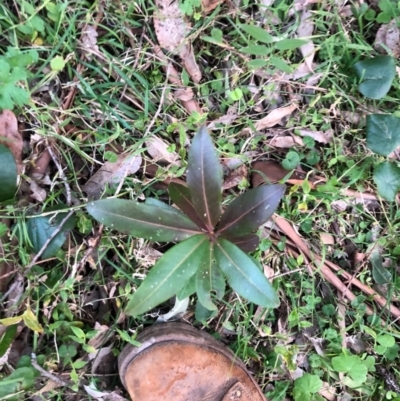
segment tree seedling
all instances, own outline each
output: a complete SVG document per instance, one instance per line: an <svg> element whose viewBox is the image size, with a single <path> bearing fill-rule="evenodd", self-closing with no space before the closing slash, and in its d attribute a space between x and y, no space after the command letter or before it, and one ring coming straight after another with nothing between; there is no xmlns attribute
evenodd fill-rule
<svg viewBox="0 0 400 401"><path fill-rule="evenodd" d="M264 274L250 256L245 253L256 249L260 239L254 232L272 216L284 194L285 186L280 184L264 185L249 190L232 201L221 216L222 188L222 171L217 154L207 130L203 126L194 137L188 155L187 186L171 182L168 189L171 199L180 210L166 204L156 199L149 198L143 203L113 198L90 202L87 206L88 211L98 222L127 234L157 242L182 242L174 246L165 253L152 268L143 282L130 299L125 312L129 315L136 316L144 313L177 294L180 299L196 292L201 305L212 312L217 309L213 302L212 293L218 300L223 297L225 290L225 277L234 291L249 301L264 307L276 307L280 304L276 293Z"/></svg>

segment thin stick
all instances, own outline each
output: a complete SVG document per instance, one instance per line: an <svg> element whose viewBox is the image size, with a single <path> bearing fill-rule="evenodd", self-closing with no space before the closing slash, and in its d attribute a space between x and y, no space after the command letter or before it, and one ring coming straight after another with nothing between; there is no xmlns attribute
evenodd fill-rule
<svg viewBox="0 0 400 401"><path fill-rule="evenodd" d="M34 368L41 373L42 376L44 376L60 385L61 386L63 386L71 388L71 384L47 371L38 364L36 358L36 354L32 353L31 356L31 363Z"/></svg>

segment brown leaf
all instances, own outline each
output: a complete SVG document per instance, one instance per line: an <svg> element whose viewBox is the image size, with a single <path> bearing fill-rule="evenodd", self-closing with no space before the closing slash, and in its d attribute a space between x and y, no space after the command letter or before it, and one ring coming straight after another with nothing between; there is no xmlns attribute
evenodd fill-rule
<svg viewBox="0 0 400 401"><path fill-rule="evenodd" d="M174 96L175 98L184 102L186 102L191 100L194 98L194 94L192 89L190 88L181 88L183 89L178 89L174 92Z"/></svg>
<svg viewBox="0 0 400 401"><path fill-rule="evenodd" d="M400 56L400 31L396 19L394 19L387 24L382 24L377 33L374 44L374 48L381 53L387 53L387 50L383 47L385 46L391 50L392 54L396 58Z"/></svg>
<svg viewBox="0 0 400 401"><path fill-rule="evenodd" d="M135 173L140 168L142 161L141 156L123 155L119 155L116 162L105 162L103 166L94 174L82 188L88 195L89 199L98 199L106 185L107 184L114 185L118 185L120 181L127 177L127 176Z"/></svg>
<svg viewBox="0 0 400 401"><path fill-rule="evenodd" d="M17 172L19 175L22 171L22 161L23 141L21 136L18 130L18 122L16 117L12 111L8 110L4 110L0 115L0 144L3 144L9 148L13 154L16 162L17 168Z"/></svg>
<svg viewBox="0 0 400 401"><path fill-rule="evenodd" d="M208 13L215 9L220 3L224 2L224 0L202 0L202 6L203 12L207 14Z"/></svg>
<svg viewBox="0 0 400 401"><path fill-rule="evenodd" d="M273 147L280 148L290 148L297 145L300 146L304 146L304 144L301 138L294 136L277 136L272 138L272 139L268 141L268 145Z"/></svg>
<svg viewBox="0 0 400 401"><path fill-rule="evenodd" d="M308 136L313 138L315 141L326 144L331 143L333 139L333 131L334 130L330 129L324 132L322 131L300 130L299 131L300 135L304 137L304 136Z"/></svg>
<svg viewBox="0 0 400 401"><path fill-rule="evenodd" d="M252 164L252 169L251 182L253 187L266 183L264 176L271 183L277 183L288 175L288 171L283 168L279 163L273 160L267 160L265 161L257 161ZM299 171L294 171L290 177L290 179L303 179L306 177L305 174ZM258 173L261 172L262 174Z"/></svg>
<svg viewBox="0 0 400 401"><path fill-rule="evenodd" d="M177 153L168 151L168 146L161 138L154 136L145 142L147 149L147 151L151 156L155 162L162 161L175 165L179 165L178 160L179 162L179 157Z"/></svg>
<svg viewBox="0 0 400 401"><path fill-rule="evenodd" d="M225 180L223 184L223 190L224 190L235 187L235 186L239 185L242 180L246 179L248 174L248 170L246 166L244 165L243 165L231 172Z"/></svg>
<svg viewBox="0 0 400 401"><path fill-rule="evenodd" d="M307 38L312 36L314 28L314 24L312 20L313 15L310 10L303 10L301 16L299 25L297 31L297 38ZM313 71L313 67L312 65L315 51L315 47L312 41L309 41L308 43L301 46L300 51L304 58L306 64L310 71Z"/></svg>
<svg viewBox="0 0 400 401"><path fill-rule="evenodd" d="M179 7L179 2L176 0L156 0L155 3L158 10L155 13L153 19L157 38L161 47L172 53L181 57L187 71L195 83L198 83L201 79L201 73L199 68L196 63L191 44L186 38L190 31L191 26L184 18Z"/></svg>
<svg viewBox="0 0 400 401"><path fill-rule="evenodd" d="M328 233L320 233L321 242L325 245L334 245L335 243L335 239L333 235Z"/></svg>
<svg viewBox="0 0 400 401"><path fill-rule="evenodd" d="M297 105L293 103L293 104L288 106L275 109L270 112L267 116L256 122L255 123L255 128L258 130L263 130L263 129L272 127L280 123L283 118L291 114L297 107Z"/></svg>
<svg viewBox="0 0 400 401"><path fill-rule="evenodd" d="M208 124L207 129L210 130L216 129L216 125L219 124L228 125L233 123L237 118L238 117L237 112L237 108L236 106L232 106L228 108L227 113L223 116L213 121Z"/></svg>
<svg viewBox="0 0 400 401"><path fill-rule="evenodd" d="M98 34L96 29L95 27L91 25L87 25L81 39L81 44L83 48L83 49L87 51L88 52L84 54L89 61L93 58L90 55L91 52L95 53L99 53L99 49L97 45L97 38Z"/></svg>

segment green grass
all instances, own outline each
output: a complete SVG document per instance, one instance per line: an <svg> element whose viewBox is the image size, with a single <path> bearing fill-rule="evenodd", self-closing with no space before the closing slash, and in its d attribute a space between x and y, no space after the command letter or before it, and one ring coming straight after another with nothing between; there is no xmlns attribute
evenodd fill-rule
<svg viewBox="0 0 400 401"><path fill-rule="evenodd" d="M38 51L39 60L28 68L27 86L31 91L31 103L15 108L26 141L24 182L45 148L50 146L64 172L76 212L77 225L55 257L37 262L29 272L23 272L32 259L33 253L26 230L26 221L32 213L66 202L66 186L55 163L49 164L45 201L37 202L25 195L27 190L22 188L15 203L0 208L0 218L12 219L10 235L1 239L3 247L1 258L19 270L24 278L21 296L13 311L6 303L0 317L21 315L29 306L43 327L44 333L37 333L25 327L20 335L34 352L44 360L44 368L71 381L70 387L50 391L45 399L90 399L77 385L82 380L93 381L100 390L112 391L116 387L123 389L115 371L91 375L90 364L81 367L78 360L88 354L96 322L109 327L108 337L97 343L97 347L112 345L114 355L118 354L127 341L172 307L172 302L134 320L122 313L131 293L139 286L152 262L143 249L149 246L164 253L166 246L135 239L105 228L98 239L98 224L89 217L84 207L88 199L82 187L105 161L106 152L140 154L149 166L154 162L147 152L144 135L152 123L148 136L158 136L181 157L180 167L158 164L155 176L145 175L142 170L124 180L118 196L127 199L155 197L168 202L168 196L162 183L165 179L183 175L187 159L187 144L201 121L211 121L225 115L229 107L234 106L238 116L232 124L218 127L212 134L221 158L244 157L250 171L252 160L272 159L282 163L289 151L298 152L303 170L310 176L325 177L325 186L317 189L290 185L277 213L292 223L313 251L338 265L397 305L400 295L398 272L400 213L397 202L389 203L381 199L368 205L351 204L346 211L337 212L331 204L336 201L353 202L343 189L377 193L372 177L373 167L384 158L371 153L366 146L365 123L352 123L347 114L389 113L400 116L400 85L396 77L389 94L380 100L367 100L357 90L358 81L352 70L353 63L378 54L372 47L379 24L376 19L367 20L356 3L350 5L355 16L344 16L332 0L311 5L315 27L312 40L316 48L314 73L322 75L314 89L306 86L306 78L288 80L267 61L263 77L247 65L254 57L241 51L256 41L240 28L240 24L249 23L268 28L272 36L294 37L300 22L300 12L292 14L293 4L290 0L276 1L264 14L256 1L243 1L232 11L227 3L206 16L191 20L194 54L204 76L199 84L194 84L183 70L180 60L172 55L168 56L187 86L195 89L196 99L207 115L190 115L173 95L174 89L147 39L158 43L151 18L156 6L148 1L106 1L101 4L102 19L98 27L97 47L101 58L87 58L80 41L84 24L92 24L99 12L100 2L63 1L43 2L27 1L34 9L34 14L24 16L22 1L4 1L0 8L0 57L10 47ZM290 253L287 238L271 239L260 229L263 240L254 256L277 276L273 282L281 300L281 307L256 315L257 306L248 303L229 290L219 305L218 314L204 322L196 321L194 298L184 316L189 322L223 340L246 363L271 401L293 398L295 372L301 369L333 387L337 396L348 392L356 400L399 400L400 396L390 385L389 374L399 383L400 358L394 346L389 353L381 347L387 335L400 343L399 322L354 287L350 287L358 298L346 304L340 293L317 273L311 273L303 258ZM303 129L318 131L333 130L333 142L329 144L312 143L310 147L296 145L290 149L270 147L269 129L256 134L251 128L274 107L288 105L296 100L299 107L279 126L272 128L288 135ZM366 366L368 372L358 387L353 388L346 372L337 372L332 361L344 353L357 356L356 364ZM383 249L383 257L392 273L391 284L384 286L376 285L368 259L369 254L377 244ZM298 50L280 50L272 43L271 55L295 69L303 60ZM40 16L43 30L22 32L34 15ZM16 367L20 354L0 371L0 380L5 380ZM26 399L43 386L37 378L35 386L19 393L14 399ZM67 62L61 72L51 71L50 63L58 55ZM72 87L76 87L75 98L67 110L61 108ZM333 245L322 243L320 233L330 233L336 239ZM45 4L54 4L60 9L56 19L46 8ZM105 187L102 197L114 196L115 188ZM241 191L236 187L225 192L232 199ZM375 316L367 316L365 304L373 308ZM361 352L353 346L355 337L363 346ZM208 40L222 34L222 43ZM363 261L358 267L353 259L358 257ZM316 392L311 399L325 399ZM310 150L319 161L310 159ZM343 321L338 305L343 305Z"/></svg>

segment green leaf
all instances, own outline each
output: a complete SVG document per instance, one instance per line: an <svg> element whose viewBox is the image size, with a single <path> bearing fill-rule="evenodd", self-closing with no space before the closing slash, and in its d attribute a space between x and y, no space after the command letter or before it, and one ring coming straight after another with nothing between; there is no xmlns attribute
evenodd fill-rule
<svg viewBox="0 0 400 401"><path fill-rule="evenodd" d="M168 187L168 191L170 196L172 200L192 221L199 227L206 230L206 226L203 220L198 215L191 199L190 191L189 191L188 187L182 184L171 182Z"/></svg>
<svg viewBox="0 0 400 401"><path fill-rule="evenodd" d="M219 220L221 212L222 184L222 171L216 150L215 150L210 136L204 125L194 137L188 155L187 184L191 195L191 199L197 213L204 221L208 229L212 230Z"/></svg>
<svg viewBox="0 0 400 401"><path fill-rule="evenodd" d="M29 102L29 96L27 91L16 84L20 81L26 79L27 75L25 70L19 67L14 67L11 71L10 65L4 60L0 58L0 109L8 109L12 110L15 104L21 106Z"/></svg>
<svg viewBox="0 0 400 401"><path fill-rule="evenodd" d="M396 67L394 59L389 56L377 56L377 57L357 62L353 67L358 78L363 80L358 87L361 94L372 99L382 99L389 91L396 73Z"/></svg>
<svg viewBox="0 0 400 401"><path fill-rule="evenodd" d="M255 60L250 60L248 63L249 68L254 69L256 69L264 67L268 64L268 62L267 60L259 59L253 59Z"/></svg>
<svg viewBox="0 0 400 401"><path fill-rule="evenodd" d="M6 201L13 198L15 194L17 187L17 169L15 159L12 153L9 148L2 144L0 144L0 167L1 165L0 174L1 189L0 194L0 202Z"/></svg>
<svg viewBox="0 0 400 401"><path fill-rule="evenodd" d="M252 252L257 249L258 246L260 242L258 235L254 234L249 234L239 237L232 237L223 235L224 238L227 239L238 247L245 252Z"/></svg>
<svg viewBox="0 0 400 401"><path fill-rule="evenodd" d="M27 390L34 385L34 381L35 377L33 368L26 367L22 367L16 369L7 377L0 380L0 399L5 400L21 399L19 397L15 398L11 398L10 396L23 390Z"/></svg>
<svg viewBox="0 0 400 401"><path fill-rule="evenodd" d="M252 259L243 252L237 246L226 240L219 238L216 244L214 251L218 265L226 277L231 287L240 295L249 301L266 308L270 308L279 306L279 300L275 291L263 273L252 260Z"/></svg>
<svg viewBox="0 0 400 401"><path fill-rule="evenodd" d="M61 71L65 66L65 60L60 56L56 56L51 60L50 64L52 71Z"/></svg>
<svg viewBox="0 0 400 401"><path fill-rule="evenodd" d="M67 212L64 205L62 207L64 210L57 211L57 213L30 218L27 221L26 226L27 232L35 253L39 252L45 243L53 234L65 217ZM76 219L73 214L64 224L61 229L50 242L41 256L41 259L46 259L54 256L64 244L70 231L75 227ZM45 212L54 211L55 207L44 211Z"/></svg>
<svg viewBox="0 0 400 401"><path fill-rule="evenodd" d="M274 40L272 36L268 33L267 33L265 29L253 25L245 24L239 24L240 28L243 30L255 39L260 42L266 43L268 44L273 42Z"/></svg>
<svg viewBox="0 0 400 401"><path fill-rule="evenodd" d="M395 338L392 336L388 334L382 334L384 335L379 335L376 340L380 345L387 347L393 347L395 344Z"/></svg>
<svg viewBox="0 0 400 401"><path fill-rule="evenodd" d="M372 265L372 274L375 281L378 285L384 285L390 283L392 280L392 273L382 266L382 259L380 254L378 250L374 250L371 254L370 256L370 260Z"/></svg>
<svg viewBox="0 0 400 401"><path fill-rule="evenodd" d="M99 222L109 227L124 233L132 235L136 237L144 238L159 242L173 242L180 241L199 233L200 229L182 213L169 205L159 206L119 199L112 198L88 203L87 207L88 213Z"/></svg>
<svg viewBox="0 0 400 401"><path fill-rule="evenodd" d="M367 115L366 124L366 136L368 148L375 153L385 156L389 155L392 152L400 145L400 118L390 115L378 114Z"/></svg>
<svg viewBox="0 0 400 401"><path fill-rule="evenodd" d="M200 322L204 324L206 324L207 320L208 320L218 315L218 310L213 310L211 311L204 307L199 300L196 302L195 313L195 319Z"/></svg>
<svg viewBox="0 0 400 401"><path fill-rule="evenodd" d="M189 297L195 293L196 291L196 275L193 275L187 282L183 288L179 291L178 291L176 295L179 300L182 300Z"/></svg>
<svg viewBox="0 0 400 401"><path fill-rule="evenodd" d="M217 230L219 234L234 236L242 236L250 233L254 231L261 225L265 223L272 215L278 206L285 190L285 186L280 184L262 185L245 192L229 204L219 223Z"/></svg>
<svg viewBox="0 0 400 401"><path fill-rule="evenodd" d="M310 41L299 39L283 39L275 44L275 48L278 50L293 50L302 46L308 43Z"/></svg>
<svg viewBox="0 0 400 401"><path fill-rule="evenodd" d="M270 63L278 69L286 73L292 73L292 69L285 61L280 58L275 57L271 57L269 60Z"/></svg>
<svg viewBox="0 0 400 401"><path fill-rule="evenodd" d="M125 313L132 316L137 316L144 313L167 300L181 290L184 285L195 273L209 244L208 238L204 235L195 235L170 249L164 254L152 268L143 282L138 289L133 295L126 308Z"/></svg>
<svg viewBox="0 0 400 401"><path fill-rule="evenodd" d="M365 382L368 369L362 362L358 356L352 355L348 355L343 353L338 356L333 358L332 359L332 366L336 372L348 373L353 380L357 382Z"/></svg>
<svg viewBox="0 0 400 401"><path fill-rule="evenodd" d="M274 389L271 391L267 392L266 396L268 400L278 401L282 401L286 398L286 394L289 387L290 383L289 381L276 381L274 384Z"/></svg>
<svg viewBox="0 0 400 401"><path fill-rule="evenodd" d="M271 50L271 48L266 46L260 45L249 45L251 46L244 47L239 50L244 53L253 55L264 56L270 54Z"/></svg>
<svg viewBox="0 0 400 401"><path fill-rule="evenodd" d="M287 170L292 170L296 168L300 162L300 157L298 153L294 151L289 151L286 156L282 163L283 168Z"/></svg>
<svg viewBox="0 0 400 401"><path fill-rule="evenodd" d="M5 354L10 346L13 342L16 334L18 325L16 324L8 326L0 338L0 358Z"/></svg>
<svg viewBox="0 0 400 401"><path fill-rule="evenodd" d="M212 301L211 296L211 292L215 292L217 299L221 299L223 297L225 290L225 280L221 271L216 263L212 244L209 244L208 248L202 258L202 260L196 274L196 290L200 303L207 309L211 311L218 309Z"/></svg>
<svg viewBox="0 0 400 401"><path fill-rule="evenodd" d="M303 376L295 380L293 392L294 397L296 401L308 401L312 398L311 395L317 393L322 387L322 382L318 376L305 373Z"/></svg>
<svg viewBox="0 0 400 401"><path fill-rule="evenodd" d="M400 191L400 168L395 164L391 162L383 162L376 167L374 171L373 178L375 183L376 183L379 195L388 201L394 201L398 192Z"/></svg>

